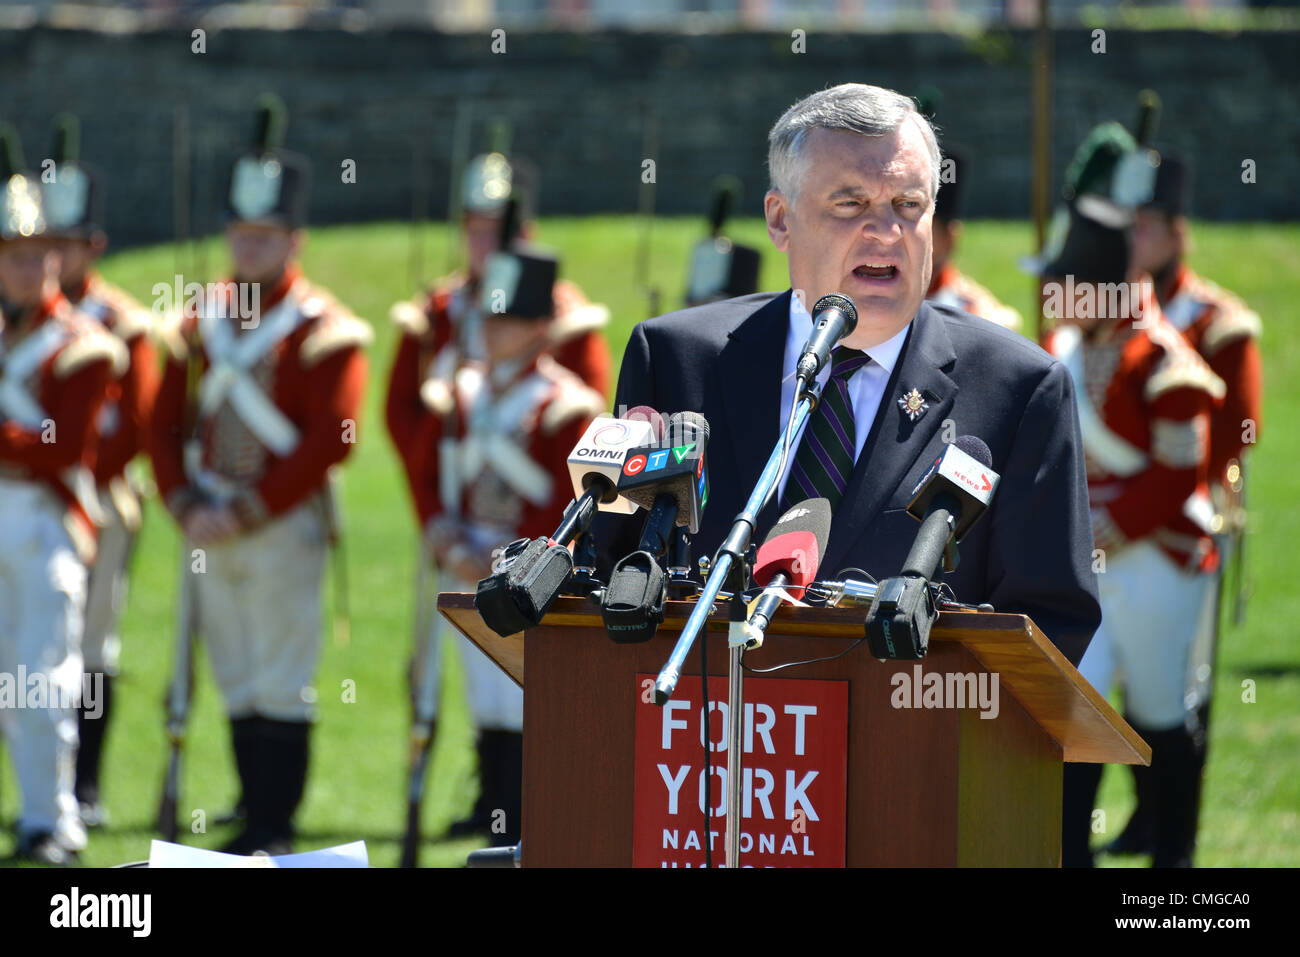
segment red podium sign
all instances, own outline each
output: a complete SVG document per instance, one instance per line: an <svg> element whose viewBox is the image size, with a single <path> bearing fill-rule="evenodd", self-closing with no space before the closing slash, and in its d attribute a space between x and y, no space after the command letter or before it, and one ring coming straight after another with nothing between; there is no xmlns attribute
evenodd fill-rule
<svg viewBox="0 0 1300 957"><path fill-rule="evenodd" d="M744 679L741 866L841 867L845 865L848 689L847 681L748 678ZM639 674L637 693L634 813L634 867L699 867L705 865L704 772L704 735L701 686L697 677L683 676L672 699L662 709L653 704L654 675ZM722 866L724 855L727 752L727 678L713 675L708 683L712 813L709 838L715 866Z"/></svg>

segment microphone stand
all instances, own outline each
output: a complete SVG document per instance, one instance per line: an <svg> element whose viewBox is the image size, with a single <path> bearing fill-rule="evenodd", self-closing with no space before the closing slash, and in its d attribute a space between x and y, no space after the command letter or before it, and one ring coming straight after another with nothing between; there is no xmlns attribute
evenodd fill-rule
<svg viewBox="0 0 1300 957"><path fill-rule="evenodd" d="M739 844L743 714L741 657L745 648L744 625L748 615L743 595L751 576L747 556L758 515L778 482L786 439L784 435L779 438L742 512L737 516L729 533L715 556L706 582L668 661L655 682L654 701L661 707L671 698L681 674L681 670L697 636L701 633L714 602L725 585L730 589L729 641L728 768L727 780L726 867L739 867ZM787 433L791 436L797 434L819 400L821 390L814 380L800 391Z"/></svg>

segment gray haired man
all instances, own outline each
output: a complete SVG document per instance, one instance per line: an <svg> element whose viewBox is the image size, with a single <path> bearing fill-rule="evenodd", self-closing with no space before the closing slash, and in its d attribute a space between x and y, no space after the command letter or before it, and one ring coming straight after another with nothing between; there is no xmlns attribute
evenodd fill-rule
<svg viewBox="0 0 1300 957"><path fill-rule="evenodd" d="M812 327L809 305L830 292L852 298L860 319L821 374L824 399L797 437L778 491L759 518L754 538L761 541L783 505L821 494L832 500L833 520L822 568L828 575L854 566L880 579L898 574L918 528L905 509L915 485L953 437L970 434L986 442L1002 480L988 512L964 537L960 567L942 577L961 602L991 602L999 611L1028 614L1076 665L1101 620L1091 559L1093 545L1079 426L1070 377L1063 366L1030 341L953 307L923 302L932 272L934 202L939 189L940 153L934 130L907 97L878 87L846 83L803 98L783 114L769 134L771 186L763 201L770 240L788 259L791 288L713 303L648 320L636 326L624 355L615 406L699 411L712 423L714 460L709 507L693 543L696 554L713 554L741 509L789 417L795 364ZM638 522L602 517L598 535L608 563L635 549Z"/></svg>

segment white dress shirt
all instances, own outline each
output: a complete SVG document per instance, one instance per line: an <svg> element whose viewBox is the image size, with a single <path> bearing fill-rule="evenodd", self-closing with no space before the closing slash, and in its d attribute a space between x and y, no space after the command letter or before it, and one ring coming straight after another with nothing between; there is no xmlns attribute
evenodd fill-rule
<svg viewBox="0 0 1300 957"><path fill-rule="evenodd" d="M871 429L885 390L910 328L910 322L893 337L864 351L872 360L852 374L847 383L854 414L855 442L854 460L860 455ZM783 435L787 425L795 388L795 372L803 347L810 337L813 326L812 318L797 295L792 294L788 329L783 364L784 373L779 412L779 435ZM782 495L801 442L803 430L812 416L810 415L795 435L778 486L778 496ZM818 382L824 389L830 377L831 365L829 361L818 376Z"/></svg>

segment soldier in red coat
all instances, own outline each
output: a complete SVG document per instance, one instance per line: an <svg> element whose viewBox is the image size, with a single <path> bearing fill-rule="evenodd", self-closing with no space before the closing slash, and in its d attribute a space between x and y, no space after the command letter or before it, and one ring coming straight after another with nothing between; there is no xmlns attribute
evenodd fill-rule
<svg viewBox="0 0 1300 957"><path fill-rule="evenodd" d="M402 461L412 496L418 496L410 456L414 437L426 426L430 411L420 394L427 382L447 379L460 358L483 361L481 285L484 266L491 254L502 246L502 235L530 237L535 187L530 165L518 159L511 161L498 152L475 157L464 174L462 231L468 263L467 271L438 281L422 304L406 302L395 304L390 315L402 333L390 376L386 401L386 424ZM554 296L564 306L557 321L548 327L546 347L554 359L602 396L609 394L611 361L601 330L610 320L606 307L589 302L576 283L557 280ZM508 196L517 201L517 224L504 222Z"/></svg>
<svg viewBox="0 0 1300 957"><path fill-rule="evenodd" d="M1261 320L1238 297L1194 273L1183 261L1191 240L1189 222L1189 167L1182 157L1165 150L1162 154L1150 202L1138 209L1134 237L1134 254L1137 265L1154 278L1155 293L1165 315L1225 384L1225 400L1212 417L1210 427L1209 483L1215 510L1215 539L1221 555L1214 588L1222 600L1225 568L1233 561L1244 531L1246 515L1244 505L1245 461L1249 449L1258 441L1262 404L1262 364L1258 342L1261 332ZM1208 746L1207 731L1220 619L1217 611L1198 639L1186 692L1197 713L1196 727L1202 738L1197 749L1202 774ZM1106 848L1110 853L1149 853L1153 850L1151 819L1151 775L1147 768L1133 767L1138 803L1122 834ZM1200 775L1196 787L1199 804Z"/></svg>
<svg viewBox="0 0 1300 957"><path fill-rule="evenodd" d="M120 646L118 623L125 606L129 557L142 519L139 484L127 474L127 466L144 449L148 418L158 386L159 376L149 313L124 292L103 279L93 268L109 243L104 230L104 187L99 172L78 160L76 117L64 116L56 126L53 178L43 184L49 233L58 240L61 254L60 287L70 303L120 341L129 359L123 373L109 384L108 397L96 420L98 452L94 472L96 495L103 521L96 560L90 571L82 651L87 680L101 690L92 710L84 701L80 713L75 791L85 824L91 828L104 822L99 783L104 736L110 718L115 678L119 670Z"/></svg>
<svg viewBox="0 0 1300 957"><path fill-rule="evenodd" d="M1127 719L1152 747L1155 866L1190 866L1195 842L1194 789L1198 774L1197 741L1183 693L1195 643L1213 611L1213 572L1218 562L1209 489L1210 421L1224 394L1224 385L1162 314L1147 277L1134 266L1131 253L1132 211L1095 195L1080 195L1071 204L1065 242L1043 269L1048 314L1061 322L1044 343L1074 377L1086 458L1103 620L1078 669L1103 694L1108 692L1116 671L1122 672ZM1100 765L1069 765L1066 774L1063 861L1067 866L1089 865L1088 836Z"/></svg>
<svg viewBox="0 0 1300 957"><path fill-rule="evenodd" d="M235 163L226 212L234 277L210 289L174 335L151 427L151 449L160 497L182 530L192 573L185 576L228 716L246 813L246 828L225 848L230 853L286 852L292 836L292 818L305 789L315 694L312 684L320 652L321 594L326 556L333 534L328 476L353 448L366 373L363 348L370 340L370 327L302 275L296 263L306 216L308 163L259 136L254 150Z"/></svg>
<svg viewBox="0 0 1300 957"><path fill-rule="evenodd" d="M97 688L83 688L81 648L88 564L94 561L98 507L94 493L95 421L112 380L126 367L125 348L96 322L75 312L59 290L59 248L49 237L38 177L18 172L22 162L10 149L10 140L0 151L0 316L0 728L7 739L23 803L17 819L17 856L49 864L71 864L87 840L73 792L78 703L97 708Z"/></svg>
<svg viewBox="0 0 1300 957"><path fill-rule="evenodd" d="M490 574L494 550L516 539L552 534L572 493L566 459L592 419L604 409L605 399L549 353L554 328L571 322L573 310L589 307L564 295L554 281L559 264L552 255L519 241L489 258L481 285L484 360L459 357L448 377L428 380L420 395L428 405L411 457L426 558L439 569L438 591L474 591L477 581ZM456 833L489 832L495 844L508 845L518 841L521 811L522 690L478 649L462 638L458 649L467 674L469 703L478 735L480 796L471 817L453 826ZM417 721L431 723L438 707L440 645L453 630L438 616L418 640L413 689Z"/></svg>

